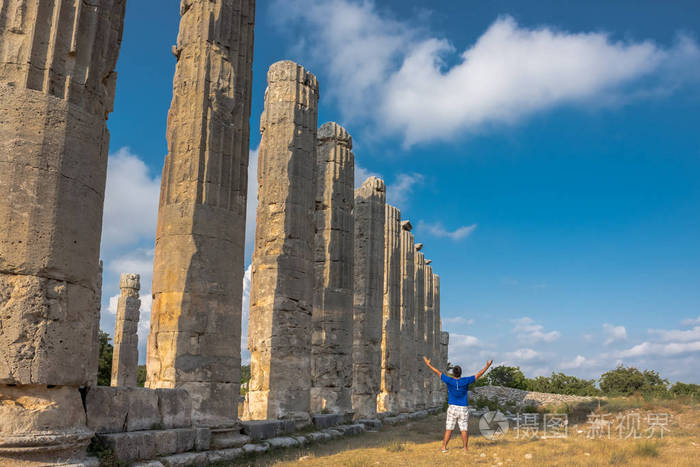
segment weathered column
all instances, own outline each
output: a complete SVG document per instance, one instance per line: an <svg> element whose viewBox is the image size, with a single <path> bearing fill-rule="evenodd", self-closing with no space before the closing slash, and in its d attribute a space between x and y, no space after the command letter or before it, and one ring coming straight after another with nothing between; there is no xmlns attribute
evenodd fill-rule
<svg viewBox="0 0 700 467"><path fill-rule="evenodd" d="M315 184L315 153L317 130L318 83L315 76L291 60L274 63L269 69L264 111L261 118L261 140L258 163L258 202L256 232L252 266L248 345L251 352L251 378L248 399L251 419L269 419L290 418L305 421L309 420L311 379L310 367L314 272L313 264Z"/></svg>
<svg viewBox="0 0 700 467"><path fill-rule="evenodd" d="M380 392L377 399L377 412L397 413L399 409L398 403L400 352L401 302L401 262L400 239L401 230L400 219L400 211L394 206L386 205L385 216L385 242L384 275L383 309L382 320L382 347L381 379Z"/></svg>
<svg viewBox="0 0 700 467"><path fill-rule="evenodd" d="M314 275L315 279L312 321L313 325L311 371L312 376L311 399L311 411L315 413L326 411L334 413L351 413L353 314L353 252L354 221L352 212L354 203L354 155L352 151L352 139L346 130L335 122L329 122L320 127L317 134L315 220L316 230L314 248Z"/></svg>
<svg viewBox="0 0 700 467"><path fill-rule="evenodd" d="M140 286L140 275L123 273L120 278L120 286L121 292L118 303L115 328L113 357L111 379L111 386L136 386L138 370L138 334L137 336L141 302L139 294Z"/></svg>
<svg viewBox="0 0 700 467"><path fill-rule="evenodd" d="M443 362L440 348L441 336L441 322L439 300L440 288L439 275L433 273L433 295L432 299L433 303L433 342L432 353L441 371L446 371L445 362ZM438 379L434 377L432 381L433 385L433 401L435 406L441 406L443 402L442 393L441 389L444 384Z"/></svg>
<svg viewBox="0 0 700 467"><path fill-rule="evenodd" d="M380 386L381 364L382 318L384 272L384 241L386 188L383 180L371 176L355 192L354 225L354 281L353 372L352 405L356 419L375 418L377 411L377 396Z"/></svg>
<svg viewBox="0 0 700 467"><path fill-rule="evenodd" d="M192 417L197 424L220 427L230 426L236 422L240 380L241 309L249 144L249 125L253 52L254 0L188 0L181 3L181 18L177 44L173 51L177 60L173 84L173 95L167 126L168 154L163 168L154 260L153 293L154 298L147 355L147 386L153 388L184 388L191 394L193 403Z"/></svg>
<svg viewBox="0 0 700 467"><path fill-rule="evenodd" d="M425 291L425 325L424 344L425 352L429 359L434 360L435 358L433 351L434 333L433 291L433 275L432 271L431 260L425 260L425 268L424 273L425 279L424 283ZM429 408L434 406L433 393L433 386L435 374L430 371L426 373L424 382L424 388L426 396L426 404Z"/></svg>
<svg viewBox="0 0 700 467"><path fill-rule="evenodd" d="M411 231L412 227L409 221L405 220L401 223L400 254L401 275L400 279L401 301L400 310L401 314L400 321L400 357L399 376L400 380L399 391L399 409L403 412L409 412L415 410L415 397L413 384L416 374L417 365L415 342L415 336L414 273L414 264L415 250L414 237Z"/></svg>
<svg viewBox="0 0 700 467"><path fill-rule="evenodd" d="M92 434L86 427L79 387L96 384L95 319L100 244L109 137L105 121L112 108L116 79L114 71L120 47L126 0L62 1L12 0L0 2L0 465L35 462L40 465L81 459Z"/></svg>
<svg viewBox="0 0 700 467"><path fill-rule="evenodd" d="M415 244L414 267L414 310L415 346L417 358L417 371L413 381L413 389L416 409L422 409L426 407L426 397L424 383L429 371L422 357L427 356L425 352L425 267L424 254L420 251L422 248L422 243Z"/></svg>
<svg viewBox="0 0 700 467"><path fill-rule="evenodd" d="M449 332L442 331L440 340L441 360L443 364L443 368L447 368L448 361L449 339ZM447 397L447 389L445 385L441 385L441 396L443 403Z"/></svg>

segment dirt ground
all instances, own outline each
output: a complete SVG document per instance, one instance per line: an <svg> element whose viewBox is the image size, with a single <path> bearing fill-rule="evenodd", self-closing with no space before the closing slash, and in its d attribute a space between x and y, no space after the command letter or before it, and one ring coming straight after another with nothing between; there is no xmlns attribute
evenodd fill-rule
<svg viewBox="0 0 700 467"><path fill-rule="evenodd" d="M397 427L385 427L375 433L368 433L296 449L283 450L241 461L233 465L280 466L300 465L305 466L425 466L456 465L581 466L618 465L645 466L653 465L700 466L700 406L676 404L669 407L650 407L622 408L620 412L604 415L601 420L611 420L609 440L605 422L599 422L596 429L591 421L569 422L566 438L542 438L542 429L533 437L524 435L524 428L519 434L513 425L505 435L491 440L481 436L470 436L468 454L463 453L458 432L454 433L447 453L440 452L440 440L444 429L445 413ZM633 432L638 413L640 424L636 439ZM659 424L649 432L649 420ZM624 435L630 434L629 439L620 439L620 429ZM659 419L658 414L669 414L668 422L663 415Z"/></svg>

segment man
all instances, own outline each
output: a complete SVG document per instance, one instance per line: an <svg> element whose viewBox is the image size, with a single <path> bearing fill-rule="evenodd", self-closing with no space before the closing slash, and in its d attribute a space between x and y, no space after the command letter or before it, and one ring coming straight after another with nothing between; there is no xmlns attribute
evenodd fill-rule
<svg viewBox="0 0 700 467"><path fill-rule="evenodd" d="M468 386L480 378L488 369L492 365L493 360L488 361L485 367L475 375L461 378L462 370L460 366L455 366L452 371L453 376L446 375L432 366L429 359L424 356L424 360L427 366L434 372L440 376L442 381L447 385L448 393L448 405L446 425L446 429L442 445L442 453L448 452L447 446L452 434L456 422L458 422L463 442L464 453L466 454L468 446Z"/></svg>

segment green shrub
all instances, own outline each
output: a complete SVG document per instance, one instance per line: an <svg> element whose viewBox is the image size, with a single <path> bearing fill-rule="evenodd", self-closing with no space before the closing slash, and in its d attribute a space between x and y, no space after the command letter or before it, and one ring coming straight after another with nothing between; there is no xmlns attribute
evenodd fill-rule
<svg viewBox="0 0 700 467"><path fill-rule="evenodd" d="M97 384L100 386L110 386L111 382L111 374L113 355L113 347L110 343L111 337L105 332L99 329L99 345L98 368Z"/></svg>

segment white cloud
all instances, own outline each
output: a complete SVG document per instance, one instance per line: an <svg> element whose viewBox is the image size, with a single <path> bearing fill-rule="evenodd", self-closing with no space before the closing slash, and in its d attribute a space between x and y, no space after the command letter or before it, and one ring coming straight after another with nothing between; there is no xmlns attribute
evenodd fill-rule
<svg viewBox="0 0 700 467"><path fill-rule="evenodd" d="M242 364L250 364L250 352L248 349L248 325L250 301L250 290L252 271L252 264L246 268L243 280L242 312L241 349L241 354Z"/></svg>
<svg viewBox="0 0 700 467"><path fill-rule="evenodd" d="M581 355L577 355L573 360L568 361L564 361L559 364L559 368L564 369L575 369L593 367L591 366L597 365L597 361L594 359L587 358Z"/></svg>
<svg viewBox="0 0 700 467"><path fill-rule="evenodd" d="M446 325L473 325L474 321L473 319L467 319L463 317L459 316L455 317L449 317L442 319L442 323Z"/></svg>
<svg viewBox="0 0 700 467"><path fill-rule="evenodd" d="M623 326L617 326L605 323L603 325L604 332L607 338L605 343L608 345L614 342L618 341L627 340L627 335L626 328Z"/></svg>
<svg viewBox="0 0 700 467"><path fill-rule="evenodd" d="M658 337L660 341L667 342L672 341L681 342L700 341L700 326L696 326L689 330L672 330L654 329L650 329L649 333Z"/></svg>
<svg viewBox="0 0 700 467"><path fill-rule="evenodd" d="M386 191L387 203L395 206L401 209L407 206L416 188L424 183L424 175L417 173L401 173L396 176L391 184L387 184Z"/></svg>
<svg viewBox="0 0 700 467"><path fill-rule="evenodd" d="M433 224L429 224L421 220L418 223L418 229L422 232L424 231L438 238L449 238L456 241L467 237L477 228L477 224L473 224L468 226L463 226L458 228L453 231L450 231L444 228L440 222Z"/></svg>
<svg viewBox="0 0 700 467"><path fill-rule="evenodd" d="M507 359L516 362L527 362L535 360L540 360L543 355L539 352L530 348L521 348L511 352L507 352L505 355Z"/></svg>
<svg viewBox="0 0 700 467"><path fill-rule="evenodd" d="M655 356L672 356L690 353L700 352L700 341L688 342L653 343L646 341L618 353L619 358L630 357Z"/></svg>
<svg viewBox="0 0 700 467"><path fill-rule="evenodd" d="M249 154L248 175L248 188L246 214L245 249L245 257L249 258L252 253L254 246L255 232L257 209L257 197L258 185L257 178L258 158L259 146L254 150L250 150Z"/></svg>
<svg viewBox="0 0 700 467"><path fill-rule="evenodd" d="M548 332L545 332L543 326L534 322L530 317L524 317L512 321L516 324L513 330L519 340L531 343L543 342L548 343L554 342L560 338L560 333L556 330Z"/></svg>
<svg viewBox="0 0 700 467"><path fill-rule="evenodd" d="M700 315L696 318L692 318L683 320L682 323L683 326L689 326L700 325Z"/></svg>
<svg viewBox="0 0 700 467"><path fill-rule="evenodd" d="M145 163L126 146L109 156L105 195L102 237L103 250L107 250L133 243L144 237L154 238L156 225L160 187L160 176L152 176Z"/></svg>
<svg viewBox="0 0 700 467"><path fill-rule="evenodd" d="M392 19L390 14L382 14L372 1L334 0L277 0L271 8L286 10L284 26L299 38L295 50L307 61L328 73L324 86L330 98L336 101L348 121L371 121L373 128L401 135L406 145L435 140L445 140L495 124L513 124L532 114L567 104L586 106L618 105L631 97L648 97L662 95L698 75L700 52L695 40L681 36L674 46L666 48L651 41L616 41L604 32L574 33L547 26L534 28L522 27L509 16L500 17L469 47L459 53L447 39L439 38L412 22ZM448 66L447 59L456 63Z"/></svg>

